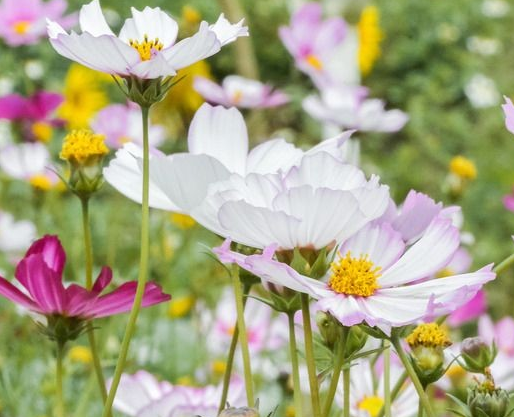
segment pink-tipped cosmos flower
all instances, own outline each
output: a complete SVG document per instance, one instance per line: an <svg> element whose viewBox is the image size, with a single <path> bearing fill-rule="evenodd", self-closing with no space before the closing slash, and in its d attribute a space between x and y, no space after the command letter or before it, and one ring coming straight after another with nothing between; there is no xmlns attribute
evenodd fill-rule
<svg viewBox="0 0 514 417"><path fill-rule="evenodd" d="M502 106L503 112L504 110L506 128L512 133L514 133L514 106L510 98L504 96L505 102Z"/></svg>
<svg viewBox="0 0 514 417"><path fill-rule="evenodd" d="M238 37L248 35L248 29L243 25L243 20L235 24L230 24L222 14L216 23L209 26L207 22L201 22L199 30L195 35L177 42L178 28L177 22L159 8L145 7L141 12L132 7L132 18L126 19L118 37L114 34L107 24L100 7L99 0L95 0L81 7L79 21L82 33L78 34L74 32L68 33L56 22L48 20L48 32L51 44L59 54L94 70L126 77L132 76L142 79L152 79L175 75L176 71L215 54L225 45L233 41Z"/></svg>
<svg viewBox="0 0 514 417"><path fill-rule="evenodd" d="M284 93L278 90L274 90L270 85L236 75L232 75L225 78L220 85L204 77L195 77L194 84L195 90L202 95L205 100L213 104L218 104L228 108L230 107L247 108L267 108L280 106L289 102L289 97Z"/></svg>
<svg viewBox="0 0 514 417"><path fill-rule="evenodd" d="M41 39L46 37L46 18L59 22L63 27L68 28L75 24L77 19L75 15L62 16L67 6L66 0L52 0L48 1L36 0L3 0L0 4L0 37L10 46L30 45L36 43Z"/></svg>
<svg viewBox="0 0 514 417"><path fill-rule="evenodd" d="M142 146L143 128L140 110L130 101L127 105L119 104L109 105L98 112L91 124L92 129L97 133L105 135L105 143L111 148L117 149L122 147L125 143L132 142L136 143ZM153 147L161 145L165 138L166 132L163 126L154 124L150 124L149 129L149 145Z"/></svg>
<svg viewBox="0 0 514 417"><path fill-rule="evenodd" d="M387 223L375 225L369 224L348 239L338 241L339 245L335 258L324 279L318 281L300 274L289 266L278 261L274 256L278 246L274 244L264 250L263 254L246 256L231 251L228 241L214 251L223 262L235 262L243 268L267 281L308 294L318 301L318 308L330 313L346 326L362 323L377 327L389 334L390 327L397 327L413 323L428 316L448 314L469 301L483 285L496 277L489 265L476 272L440 278L428 279L448 263L460 245L459 232L448 219L439 217L434 220L417 241L407 246L399 233Z"/></svg>
<svg viewBox="0 0 514 417"><path fill-rule="evenodd" d="M112 270L106 266L102 269L91 291L74 283L65 288L62 281L66 255L58 237L47 235L33 243L22 260L18 264L15 273L16 280L22 285L24 292L4 278L0 277L0 294L17 304L33 312L46 316L57 316L85 320L109 316L130 311L133 303L137 285L135 281L125 283L116 289L106 294L101 294L112 281ZM163 293L160 287L153 282L146 285L142 306L149 306L170 300L170 296Z"/></svg>

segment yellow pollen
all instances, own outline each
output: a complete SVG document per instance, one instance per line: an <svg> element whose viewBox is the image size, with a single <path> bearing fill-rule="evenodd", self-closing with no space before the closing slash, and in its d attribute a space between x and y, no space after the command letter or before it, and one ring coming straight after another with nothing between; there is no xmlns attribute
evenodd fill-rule
<svg viewBox="0 0 514 417"><path fill-rule="evenodd" d="M195 226L196 222L193 218L187 215L179 213L172 213L171 216L171 220L173 224L174 224L181 229L186 230L191 228Z"/></svg>
<svg viewBox="0 0 514 417"><path fill-rule="evenodd" d="M320 71L323 69L323 65L321 61L320 61L318 57L312 54L309 54L305 59L306 62L312 67L316 70Z"/></svg>
<svg viewBox="0 0 514 417"><path fill-rule="evenodd" d="M68 355L69 359L73 362L83 363L84 364L88 364L92 363L93 359L91 351L88 347L82 346L74 346L69 350Z"/></svg>
<svg viewBox="0 0 514 417"><path fill-rule="evenodd" d="M216 360L212 363L211 368L214 374L221 375L223 375L225 372L227 367L227 363L224 361L220 360Z"/></svg>
<svg viewBox="0 0 514 417"><path fill-rule="evenodd" d="M475 179L477 175L477 170L475 165L472 161L468 159L463 156L459 155L452 158L449 166L450 172L462 179L466 179L471 180Z"/></svg>
<svg viewBox="0 0 514 417"><path fill-rule="evenodd" d="M376 417L379 413L381 409L384 404L384 400L377 396L367 396L359 402L357 407L361 410L367 411L371 417Z"/></svg>
<svg viewBox="0 0 514 417"><path fill-rule="evenodd" d="M418 325L410 335L405 339L411 348L414 348L420 346L432 348L447 347L451 345L451 341L448 337L447 332L436 323L423 323L425 324Z"/></svg>
<svg viewBox="0 0 514 417"><path fill-rule="evenodd" d="M51 138L53 133L53 129L50 123L40 121L32 124L31 129L31 131L35 138L39 141L45 143L49 142Z"/></svg>
<svg viewBox="0 0 514 417"><path fill-rule="evenodd" d="M129 41L129 45L135 49L136 49L139 54L142 61L147 61L151 59L153 51L159 51L163 49L164 45L160 42L158 38L156 38L153 40L149 40L147 35L144 35L144 40L141 42L131 39Z"/></svg>
<svg viewBox="0 0 514 417"><path fill-rule="evenodd" d="M40 174L41 175L37 175L30 177L29 181L32 186L33 187L40 190L47 191L51 189L53 185L51 181L47 176Z"/></svg>
<svg viewBox="0 0 514 417"><path fill-rule="evenodd" d="M369 259L369 255L362 255L358 258L353 258L349 252L343 257L331 264L332 274L328 282L329 287L333 290L338 293L349 295L367 297L373 295L376 290L380 288L377 281L381 274L380 273L381 268L374 265Z"/></svg>
<svg viewBox="0 0 514 417"><path fill-rule="evenodd" d="M234 104L236 105L240 103L243 97L243 92L240 90L236 90L233 95L233 97L232 99Z"/></svg>
<svg viewBox="0 0 514 417"><path fill-rule="evenodd" d="M29 21L27 21L21 20L23 21L18 21L13 24L12 27L15 33L21 35L23 35L27 33L30 28L31 24Z"/></svg>
<svg viewBox="0 0 514 417"><path fill-rule="evenodd" d="M104 142L105 135L95 134L91 131L86 129L81 130L75 130L71 132L64 138L64 142L60 154L60 158L80 165L83 165L97 162L101 158L106 155L109 151Z"/></svg>
<svg viewBox="0 0 514 417"><path fill-rule="evenodd" d="M168 313L169 317L174 318L178 318L186 316L191 310L194 305L194 300L192 296L183 296L181 297L177 297L172 300L169 305Z"/></svg>

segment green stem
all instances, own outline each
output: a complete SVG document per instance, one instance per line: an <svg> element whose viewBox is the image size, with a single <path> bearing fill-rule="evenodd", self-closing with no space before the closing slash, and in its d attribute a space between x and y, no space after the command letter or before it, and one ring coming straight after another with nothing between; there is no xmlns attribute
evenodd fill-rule
<svg viewBox="0 0 514 417"><path fill-rule="evenodd" d="M302 409L302 394L300 382L299 367L297 347L296 340L295 329L294 316L294 312L292 312L287 314L288 318L289 330L289 336L292 370L294 394L295 417L302 417L303 414Z"/></svg>
<svg viewBox="0 0 514 417"><path fill-rule="evenodd" d="M405 383L407 379L408 375L406 371L404 371L401 375L399 379L397 381L391 392L390 397L391 403L395 400ZM383 406L379 412L376 417L383 417L385 413L385 406Z"/></svg>
<svg viewBox="0 0 514 417"><path fill-rule="evenodd" d="M227 358L226 369L224 374L223 383L222 394L218 409L218 415L226 407L232 371L236 348L239 335L239 329L236 322L235 328L232 337ZM247 295L250 291L251 285L244 285L243 291L243 295ZM243 310L246 305L247 299L248 298L244 297L243 302Z"/></svg>
<svg viewBox="0 0 514 417"><path fill-rule="evenodd" d="M514 264L514 254L512 254L506 258L496 266L493 270L498 276L512 265Z"/></svg>
<svg viewBox="0 0 514 417"><path fill-rule="evenodd" d="M89 216L89 198L85 197L86 198L81 198L82 216L83 231L84 237L85 258L86 280L86 289L91 290L93 286L93 250L91 234L91 230ZM99 355L96 344L93 325L90 321L87 326L88 339L92 355L93 361L94 371L96 375L99 390L104 404L107 398L107 393L105 381ZM107 414L110 417L111 413Z"/></svg>
<svg viewBox="0 0 514 417"><path fill-rule="evenodd" d="M343 417L350 417L350 390L351 386L350 381L350 371L351 369L352 368L348 367L343 370Z"/></svg>
<svg viewBox="0 0 514 417"><path fill-rule="evenodd" d="M390 370L391 360L390 343L387 339L384 342L384 376L383 374L384 382L384 408L386 417L391 417L391 402L390 379Z"/></svg>
<svg viewBox="0 0 514 417"><path fill-rule="evenodd" d="M64 344L57 341L56 364L56 417L65 417L65 411L63 391L63 362Z"/></svg>
<svg viewBox="0 0 514 417"><path fill-rule="evenodd" d="M414 385L419 397L420 403L425 410L428 417L436 417L432 409L430 402L420 381L413 367L402 346L398 336L392 336L391 341L410 378Z"/></svg>
<svg viewBox="0 0 514 417"><path fill-rule="evenodd" d="M248 345L248 339L245 322L244 314L243 293L239 276L239 266L233 263L231 276L235 296L237 315L237 327L239 330L239 335L242 354L247 401L248 405L252 408L255 404L252 377L251 364Z"/></svg>
<svg viewBox="0 0 514 417"><path fill-rule="evenodd" d="M418 417L423 417L423 407L420 399L418 406Z"/></svg>
<svg viewBox="0 0 514 417"><path fill-rule="evenodd" d="M302 314L304 333L305 353L308 370L310 389L313 417L321 417L321 411L319 395L319 389L315 363L312 332L310 317L309 296L306 294L302 294L301 297Z"/></svg>
<svg viewBox="0 0 514 417"><path fill-rule="evenodd" d="M102 417L108 417L110 414L118 386L120 382L123 370L125 366L131 339L134 333L145 290L148 273L149 247L149 154L148 125L149 107L141 107L142 112L143 130L143 174L142 197L141 234L141 239L140 262L137 287L133 305L128 321L122 343L112 382L105 405Z"/></svg>
<svg viewBox="0 0 514 417"><path fill-rule="evenodd" d="M327 395L323 409L322 417L328 417L333 403L339 382L340 376L345 359L344 354L346 342L348 334L348 329L344 328L342 338L337 343L335 355L335 359L332 377Z"/></svg>

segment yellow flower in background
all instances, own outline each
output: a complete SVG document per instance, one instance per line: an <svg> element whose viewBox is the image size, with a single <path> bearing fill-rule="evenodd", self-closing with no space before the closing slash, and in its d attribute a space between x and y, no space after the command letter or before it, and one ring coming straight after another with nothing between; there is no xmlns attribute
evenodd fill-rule
<svg viewBox="0 0 514 417"><path fill-rule="evenodd" d="M461 155L459 155L452 158L450 162L449 168L450 172L461 179L466 180L474 180L477 176L477 170L475 164L470 160Z"/></svg>
<svg viewBox="0 0 514 417"><path fill-rule="evenodd" d="M195 226L196 222L193 218L187 215L179 213L172 213L171 215L171 219L172 223L182 230L186 230L191 228Z"/></svg>
<svg viewBox="0 0 514 417"><path fill-rule="evenodd" d="M379 57L381 53L380 45L384 37L383 31L381 29L379 23L379 11L377 7L373 6L368 6L363 9L357 26L359 38L359 52L358 50L359 65L362 75L364 76L370 73L376 61Z"/></svg>
<svg viewBox="0 0 514 417"><path fill-rule="evenodd" d="M37 140L44 143L48 143L52 137L53 133L53 128L51 124L47 122L41 121L37 121L32 124L31 128L31 132Z"/></svg>
<svg viewBox="0 0 514 417"><path fill-rule="evenodd" d="M227 368L227 364L225 361L221 360L216 360L212 362L211 367L213 373L220 376L224 375L225 372Z"/></svg>
<svg viewBox="0 0 514 417"><path fill-rule="evenodd" d="M190 5L186 5L182 7L182 20L184 24L192 26L194 25L198 25L202 19L201 13L196 9Z"/></svg>
<svg viewBox="0 0 514 417"><path fill-rule="evenodd" d="M88 364L92 363L93 359L91 351L88 347L77 345L78 346L74 346L69 350L68 355L69 359L73 362L79 363Z"/></svg>
<svg viewBox="0 0 514 417"><path fill-rule="evenodd" d="M173 298L169 305L168 313L169 317L174 318L178 318L183 317L190 312L194 305L194 298L191 295L178 297Z"/></svg>
<svg viewBox="0 0 514 417"><path fill-rule="evenodd" d="M88 127L90 121L96 112L108 104L108 98L106 93L102 88L103 84L112 81L108 75L89 69L78 64L72 64L69 69L64 82L64 101L57 111L57 115L66 121L68 129L78 129Z"/></svg>

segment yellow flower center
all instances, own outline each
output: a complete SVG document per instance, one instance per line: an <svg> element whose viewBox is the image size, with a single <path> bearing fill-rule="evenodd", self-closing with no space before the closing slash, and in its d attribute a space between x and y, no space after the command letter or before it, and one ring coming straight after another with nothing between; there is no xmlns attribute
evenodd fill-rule
<svg viewBox="0 0 514 417"><path fill-rule="evenodd" d="M425 323L416 327L412 333L406 338L406 340L410 347L413 348L420 346L434 348L451 346L451 342L448 337L447 332L436 323Z"/></svg>
<svg viewBox="0 0 514 417"><path fill-rule="evenodd" d="M454 382L463 378L466 376L466 370L459 365L455 364L450 366L446 373L447 376Z"/></svg>
<svg viewBox="0 0 514 417"><path fill-rule="evenodd" d="M100 158L106 155L109 151L104 142L105 135L95 134L89 130L84 129L82 130L75 130L69 133L65 138L60 154L61 159L82 165L96 162Z"/></svg>
<svg viewBox="0 0 514 417"><path fill-rule="evenodd" d="M40 121L32 124L31 129L31 131L34 136L37 140L42 142L45 143L49 142L51 138L53 133L53 130L52 125L46 122Z"/></svg>
<svg viewBox="0 0 514 417"><path fill-rule="evenodd" d="M219 360L215 360L212 364L211 366L213 373L219 375L223 375L225 372L227 367L227 363L225 361Z"/></svg>
<svg viewBox="0 0 514 417"><path fill-rule="evenodd" d="M358 53L359 66L362 74L366 75L370 72L374 64L381 54L380 45L384 36L379 24L379 10L374 6L368 6L364 8L358 23L359 48Z"/></svg>
<svg viewBox="0 0 514 417"><path fill-rule="evenodd" d="M315 55L313 54L309 54L305 59L305 60L307 63L308 64L316 70L320 71L323 69L323 65L319 58Z"/></svg>
<svg viewBox="0 0 514 417"><path fill-rule="evenodd" d="M349 295L367 297L373 295L378 288L380 288L377 281L381 274L380 273L381 268L374 265L369 259L369 255L363 255L358 258L353 258L349 251L345 257L341 257L338 261L331 263L332 274L328 282L329 287L333 290L338 293Z"/></svg>
<svg viewBox="0 0 514 417"><path fill-rule="evenodd" d="M184 296L180 297L177 297L171 301L169 307L168 311L168 315L172 318L178 318L183 317L189 313L194 305L194 301L193 297L189 296Z"/></svg>
<svg viewBox="0 0 514 417"><path fill-rule="evenodd" d="M232 99L234 104L236 105L240 103L243 97L243 92L240 90L236 90L233 95L233 97Z"/></svg>
<svg viewBox="0 0 514 417"><path fill-rule="evenodd" d="M452 173L462 179L467 179L472 180L476 178L477 174L477 170L475 164L470 160L460 155L453 158L450 162L449 168Z"/></svg>
<svg viewBox="0 0 514 417"><path fill-rule="evenodd" d="M23 35L27 33L30 28L31 24L29 21L27 21L21 20L23 21L18 21L13 24L12 27L15 33L21 35Z"/></svg>
<svg viewBox="0 0 514 417"><path fill-rule="evenodd" d="M358 409L363 410L368 412L371 417L376 417L379 413L381 409L384 404L384 400L380 397L376 396L367 396L358 403Z"/></svg>
<svg viewBox="0 0 514 417"><path fill-rule="evenodd" d="M141 42L131 39L129 41L129 45L136 49L139 54L142 61L147 61L151 59L153 51L159 51L163 49L164 45L160 42L158 38L156 38L153 40L149 40L147 35L144 35L144 40Z"/></svg>
<svg viewBox="0 0 514 417"><path fill-rule="evenodd" d="M82 346L74 346L69 350L68 355L68 356L71 361L85 364L89 364L92 363L93 359L91 351L88 347Z"/></svg>
<svg viewBox="0 0 514 417"><path fill-rule="evenodd" d="M30 184L35 188L40 190L47 191L51 189L53 185L51 181L47 176L40 174L41 175L36 175L31 177L29 180Z"/></svg>
<svg viewBox="0 0 514 417"><path fill-rule="evenodd" d="M185 230L188 229L192 228L196 223L196 221L191 217L187 215L179 213L172 213L171 216L171 220L173 224L174 224L181 229Z"/></svg>

